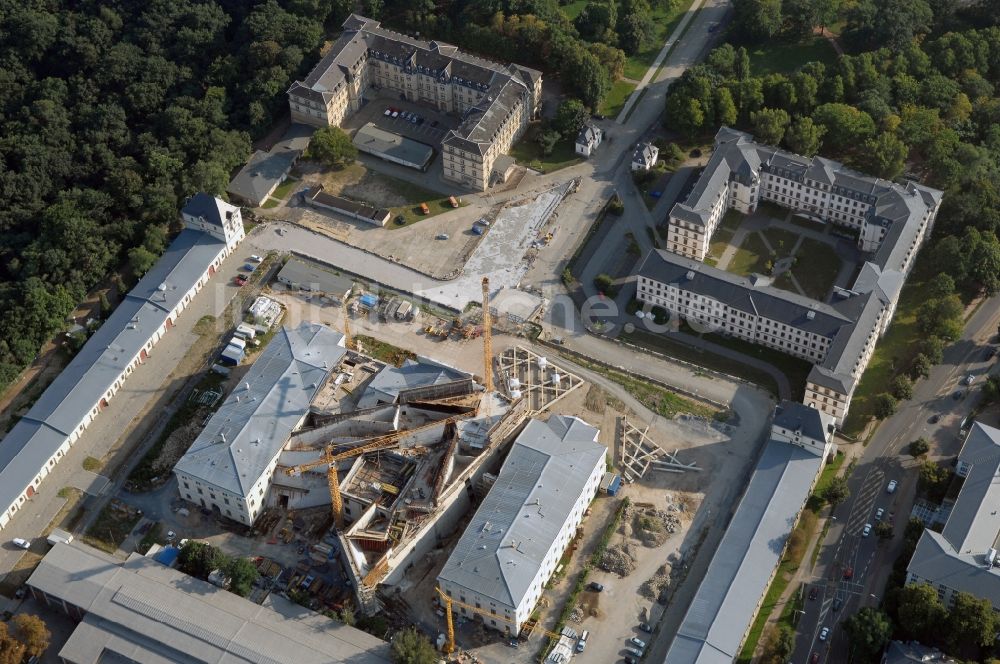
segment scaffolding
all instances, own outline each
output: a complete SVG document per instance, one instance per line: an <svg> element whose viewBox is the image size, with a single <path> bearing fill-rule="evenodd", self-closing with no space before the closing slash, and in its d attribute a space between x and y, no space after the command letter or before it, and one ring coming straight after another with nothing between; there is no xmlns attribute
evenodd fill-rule
<svg viewBox="0 0 1000 664"><path fill-rule="evenodd" d="M619 459L625 480L632 481L638 478L642 478L649 469L670 472L701 471L695 463L685 464L678 459L675 452L665 450L647 435L650 426L640 430L625 418L621 416L618 420Z"/></svg>
<svg viewBox="0 0 1000 664"><path fill-rule="evenodd" d="M522 346L506 349L499 357L497 361L507 395L512 401L522 397L527 401L529 410L538 413L547 409L583 384L583 379L564 368Z"/></svg>

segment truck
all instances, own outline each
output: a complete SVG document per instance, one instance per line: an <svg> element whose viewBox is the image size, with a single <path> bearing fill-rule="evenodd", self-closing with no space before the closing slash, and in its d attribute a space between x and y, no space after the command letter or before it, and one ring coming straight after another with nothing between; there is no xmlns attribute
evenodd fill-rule
<svg viewBox="0 0 1000 664"><path fill-rule="evenodd" d="M62 529L54 528L47 538L48 543L53 546L59 543L69 544L74 540L74 536L70 533Z"/></svg>

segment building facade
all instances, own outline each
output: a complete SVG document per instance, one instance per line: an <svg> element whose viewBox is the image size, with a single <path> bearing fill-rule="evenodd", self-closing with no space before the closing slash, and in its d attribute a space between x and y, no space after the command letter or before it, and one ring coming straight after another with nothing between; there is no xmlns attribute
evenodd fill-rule
<svg viewBox="0 0 1000 664"><path fill-rule="evenodd" d="M846 417L855 388L870 359L876 343L891 323L903 284L919 248L932 229L941 201L942 192L908 181L905 185L867 177L821 157L808 159L753 142L750 135L723 127L716 137L714 154L685 202L675 204L668 219L667 251L654 250L642 263L638 272L638 300L662 308L704 329L774 348L813 363L805 388L804 403L833 416L840 425ZM700 262L708 255L711 238L727 210L753 213L761 200L770 201L815 220L848 228L858 236L858 247L868 257L850 288L836 288L825 303L772 287L769 280L758 275L740 277Z"/></svg>
<svg viewBox="0 0 1000 664"><path fill-rule="evenodd" d="M599 127L589 124L585 124L581 129L575 142L575 148L576 154L586 157L590 157L603 140L603 130Z"/></svg>
<svg viewBox="0 0 1000 664"><path fill-rule="evenodd" d="M453 609L458 615L481 620L486 627L516 636L533 609L565 550L572 540L588 506L596 495L606 468L607 449L597 441L598 430L577 418L552 415L548 421L530 420L515 442L494 484L471 520L438 577L439 589L456 602Z"/></svg>
<svg viewBox="0 0 1000 664"><path fill-rule="evenodd" d="M177 319L245 236L239 208L206 194L198 194L190 199L181 212L185 227L160 258L84 345L70 363L42 394L29 411L0 442L0 528L6 526L28 499L36 493L41 482L67 453L102 410L106 408L130 376L152 354L154 345L174 326Z"/></svg>
<svg viewBox="0 0 1000 664"><path fill-rule="evenodd" d="M517 65L502 65L461 51L456 47L442 42L417 40L381 27L378 21L352 14L345 22L343 34L304 81L296 81L288 91L292 121L319 126L338 126L365 103L367 94L382 91L397 93L407 100L426 104L442 112L453 113L463 117L461 124L445 136L441 144L445 178L483 191L493 182L495 161L521 136L540 109L542 85L541 72Z"/></svg>

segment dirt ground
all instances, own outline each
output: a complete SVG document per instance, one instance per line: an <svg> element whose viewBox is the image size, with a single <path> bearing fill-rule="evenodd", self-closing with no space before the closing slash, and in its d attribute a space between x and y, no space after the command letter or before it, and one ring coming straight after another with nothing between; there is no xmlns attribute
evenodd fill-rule
<svg viewBox="0 0 1000 664"><path fill-rule="evenodd" d="M320 167L312 162L302 161L299 169L302 175L302 181L311 187L322 183L326 192L336 195L341 195L351 199L367 201L371 205L379 207L395 207L412 203L406 196L392 191L389 180L380 174L367 169L361 164L356 162L339 171L332 171Z"/></svg>

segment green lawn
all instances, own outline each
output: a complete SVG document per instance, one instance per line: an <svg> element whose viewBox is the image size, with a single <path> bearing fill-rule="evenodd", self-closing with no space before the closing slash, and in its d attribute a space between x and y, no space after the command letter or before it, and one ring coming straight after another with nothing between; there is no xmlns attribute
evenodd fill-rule
<svg viewBox="0 0 1000 664"><path fill-rule="evenodd" d="M661 49L664 43L677 26L684 14L688 12L694 0L681 0L680 4L672 10L666 10L661 3L655 3L652 13L652 19L656 29L655 39L651 40L650 45L635 54L627 58L624 70L624 76L637 81L641 80ZM568 6L562 9L566 13ZM575 5L580 1L578 0L570 7ZM577 12L582 11L582 7Z"/></svg>
<svg viewBox="0 0 1000 664"><path fill-rule="evenodd" d="M714 261L710 264L714 266L725 250L730 244L736 231L746 216L733 210L728 210L724 215L712 238L709 251L710 257ZM706 263L710 261L707 258Z"/></svg>
<svg viewBox="0 0 1000 664"><path fill-rule="evenodd" d="M624 106L626 101L631 93L636 89L636 84L625 80L621 80L614 83L609 93L602 102L599 108L599 112L609 118L616 118Z"/></svg>
<svg viewBox="0 0 1000 664"><path fill-rule="evenodd" d="M578 15L582 12L584 8L588 3L589 0L574 0L568 4L564 5L560 8L563 14L571 21L575 20Z"/></svg>
<svg viewBox="0 0 1000 664"><path fill-rule="evenodd" d="M781 228L774 227L764 229L762 232L770 245L774 250L779 258L789 256L798 239L798 235L791 231Z"/></svg>
<svg viewBox="0 0 1000 664"><path fill-rule="evenodd" d="M760 76L770 73L791 73L807 62L818 61L828 66L836 62L836 54L833 48L825 38L815 36L798 43L769 42L766 46L750 51L751 67L754 75Z"/></svg>
<svg viewBox="0 0 1000 664"><path fill-rule="evenodd" d="M904 287L892 322L886 334L878 341L871 359L855 391L843 429L849 435L858 436L872 417L874 396L888 391L896 370L906 368L917 351L917 344L922 339L916 324L917 310L926 298L922 281L916 274L920 267L919 263L911 274L911 279Z"/></svg>
<svg viewBox="0 0 1000 664"><path fill-rule="evenodd" d="M523 138L511 148L510 154L518 162L528 167L543 173L549 173L575 164L583 160L575 152L575 147L572 140L561 140L555 147L552 153L547 156L542 156L540 146L536 139L540 126L536 124L526 132Z"/></svg>
<svg viewBox="0 0 1000 664"><path fill-rule="evenodd" d="M754 273L765 274L765 264L770 258L770 254L759 233L753 232L746 235L744 240L727 266L727 271L744 276Z"/></svg>
<svg viewBox="0 0 1000 664"><path fill-rule="evenodd" d="M791 270L801 287L809 297L820 300L824 299L833 285L842 265L842 261L833 248L827 244L810 238L803 238L796 255L798 262Z"/></svg>
<svg viewBox="0 0 1000 664"><path fill-rule="evenodd" d="M392 219L385 227L389 229L397 229L446 212L453 210L448 197L406 181L379 174L380 178L388 181L388 186L391 191L404 197L408 200L408 204L390 208ZM429 214L423 214L419 203L427 203ZM456 196L461 208L468 204ZM399 215L403 217L404 223L400 224L395 221Z"/></svg>
<svg viewBox="0 0 1000 664"><path fill-rule="evenodd" d="M843 453L838 451L832 463L826 463L817 482L812 495L819 496L826 489L837 475L844 462L846 457Z"/></svg>

